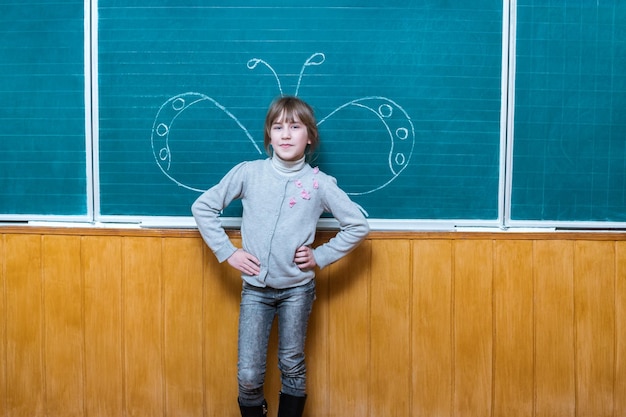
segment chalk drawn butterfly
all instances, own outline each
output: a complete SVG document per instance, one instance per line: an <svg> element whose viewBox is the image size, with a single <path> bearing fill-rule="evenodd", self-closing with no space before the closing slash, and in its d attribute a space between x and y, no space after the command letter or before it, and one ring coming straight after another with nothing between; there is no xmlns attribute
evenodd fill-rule
<svg viewBox="0 0 626 417"><path fill-rule="evenodd" d="M369 96L350 101L340 106L318 121L318 126L335 122L342 122L343 116L353 115L358 112L360 120L366 121L369 131L376 131L376 144L372 145L379 154L373 156L380 160L377 165L381 166L381 174L375 176L375 181L368 179L367 184L351 185L349 181L338 178L343 189L350 195L360 195L373 193L387 186L408 166L412 154L415 141L415 135L413 123L404 109L390 98L376 96ZM195 178L194 167L190 167L189 155L198 152L196 143L190 141L185 145L180 143L176 144L172 133L179 124L182 113L199 110L217 113L230 133L219 132L223 136L230 136L237 131L240 138L235 147L247 147L246 151L263 156L264 153L247 129L232 112L211 97L197 92L186 92L170 98L159 108L153 124L151 138L152 149L156 162L163 173L180 187L203 193L205 187L192 183L191 178ZM300 72L295 93L297 97L304 72L307 67L321 65L325 60L324 53L314 53L305 62ZM280 79L272 67L262 59L254 58L247 62L248 69L252 70L261 65L270 70L276 80L281 95L284 95ZM372 164L368 162L363 169L367 170ZM219 129L214 126L206 126L207 129ZM362 147L360 142L352 145ZM206 150L206 152L214 152L217 150ZM253 148L245 144L249 142Z"/></svg>

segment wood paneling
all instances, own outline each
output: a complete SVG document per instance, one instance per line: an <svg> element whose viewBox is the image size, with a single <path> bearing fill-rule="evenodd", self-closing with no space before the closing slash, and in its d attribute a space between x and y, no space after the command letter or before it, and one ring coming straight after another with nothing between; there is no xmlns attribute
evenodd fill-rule
<svg viewBox="0 0 626 417"><path fill-rule="evenodd" d="M203 364L202 368L204 377L203 396L207 415L212 417L237 416L237 382L236 378L237 366L237 336L239 301L241 289L241 281L236 272L225 263L220 265L206 246L202 250L203 281L203 341Z"/></svg>
<svg viewBox="0 0 626 417"><path fill-rule="evenodd" d="M411 322L412 320L411 338L412 390L410 394L411 412L406 415L423 416L452 416L454 370L453 365L454 348L453 343L453 287L452 242L448 240L413 241L413 274Z"/></svg>
<svg viewBox="0 0 626 417"><path fill-rule="evenodd" d="M493 349L493 242L489 240L460 240L455 242L454 253L454 298L453 302L454 316L454 356L453 360L454 374L454 398L453 409L455 415L487 416L492 414Z"/></svg>
<svg viewBox="0 0 626 417"><path fill-rule="evenodd" d="M43 313L44 345L43 354L45 371L44 375L47 413L49 416L72 417L83 415L84 383L84 349L83 292L81 264L80 236L51 235L42 237Z"/></svg>
<svg viewBox="0 0 626 417"><path fill-rule="evenodd" d="M122 335L122 237L91 236L82 237L81 260L84 280L85 352L85 416L123 416L125 407L124 366Z"/></svg>
<svg viewBox="0 0 626 417"><path fill-rule="evenodd" d="M309 326L307 352L309 398L305 415L328 416L553 417L626 415L626 236L619 234L537 234L373 233L361 246L345 258L317 274L317 298ZM137 416L237 417L237 326L241 280L230 266L218 263L195 231L47 230L11 228L0 235L0 417L78 416L82 417ZM270 341L266 392L271 417L276 417L280 377L276 364L276 331ZM237 232L230 235L239 244Z"/></svg>
<svg viewBox="0 0 626 417"><path fill-rule="evenodd" d="M175 239L170 238L162 240L162 264L164 315L164 354L165 414L173 416L202 416L204 407L203 373L202 366L197 366L203 362L203 328L202 323L203 311L203 290L202 259L203 249L195 238Z"/></svg>
<svg viewBox="0 0 626 417"><path fill-rule="evenodd" d="M540 417L570 417L575 415L575 361L574 326L575 322L574 311L574 241L551 240L534 242L532 263L534 267L534 304L535 318L534 322L535 356L534 360L535 384L535 416Z"/></svg>
<svg viewBox="0 0 626 417"><path fill-rule="evenodd" d="M494 342L493 363L494 369L493 416L512 417L532 416L534 391L533 356L534 343L533 326L533 295L532 264L533 244L528 241L503 240L494 242L494 279L493 283L494 305Z"/></svg>
<svg viewBox="0 0 626 417"><path fill-rule="evenodd" d="M41 236L37 234L5 235L5 252L6 346L6 375L7 387L6 398L8 417L30 417L47 415L45 370L44 359L45 342L44 335L44 303Z"/></svg>
<svg viewBox="0 0 626 417"><path fill-rule="evenodd" d="M626 375L626 242L620 241L616 243L616 273L615 278L616 282L615 297L615 311L616 329L615 333L616 341L615 345L616 349L615 380L615 390L613 395L614 403L614 416L622 416L626 415L626 378L622 376Z"/></svg>
<svg viewBox="0 0 626 417"><path fill-rule="evenodd" d="M7 365L6 361L7 355L7 337L6 332L7 322L6 297L6 270L5 265L6 257L4 249L5 247L5 236L0 235L0 416L6 416L8 412L7 407L7 396L6 394L8 390L7 385Z"/></svg>
<svg viewBox="0 0 626 417"><path fill-rule="evenodd" d="M371 264L370 313L369 317L370 329L370 365L369 386L375 389L375 395L369 395L370 415L377 416L406 416L410 414L409 409L411 386L411 367L406 365L411 363L410 351L411 345L411 252L410 241L377 240L371 242Z"/></svg>
<svg viewBox="0 0 626 417"><path fill-rule="evenodd" d="M578 415L586 416L605 417L613 416L613 400L615 377L615 254L613 242L592 242L576 241L574 248L574 292L576 367L576 410Z"/></svg>
<svg viewBox="0 0 626 417"><path fill-rule="evenodd" d="M153 238L130 237L124 239L122 247L122 270L123 276L122 299L122 343L124 355L124 395L126 412L132 416L154 416L163 414L165 399L164 369L165 365L164 332L164 309L162 264L163 260L161 250L163 239Z"/></svg>
<svg viewBox="0 0 626 417"><path fill-rule="evenodd" d="M349 256L330 266L329 319L328 354L329 383L326 389L329 389L329 416L361 417L369 415L369 400L372 388L369 383L371 359L370 339L371 339L370 315L371 241L366 241ZM310 368L316 364L309 364Z"/></svg>

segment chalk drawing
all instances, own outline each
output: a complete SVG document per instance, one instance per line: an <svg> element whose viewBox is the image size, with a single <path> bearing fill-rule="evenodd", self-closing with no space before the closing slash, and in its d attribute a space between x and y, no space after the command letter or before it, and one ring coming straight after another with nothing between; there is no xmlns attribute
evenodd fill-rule
<svg viewBox="0 0 626 417"><path fill-rule="evenodd" d="M389 139L389 151L386 157L389 171L389 179L383 183L376 185L365 191L354 192L346 191L351 195L360 195L373 193L389 185L409 165L415 142L415 133L413 124L408 114L399 104L388 98L380 96L369 96L350 101L338 107L325 117L318 121L318 126L332 118L341 119L341 112L350 109L360 109L365 111L381 123L381 128ZM199 103L209 104L227 115L243 132L259 154L263 153L246 127L229 110L212 98L204 94L196 92L186 92L170 98L159 108L152 127L151 142L152 149L155 160L161 171L171 180L180 186L194 191L201 192L205 190L184 183L171 174L170 169L173 157L169 141L169 136L176 120L184 111ZM326 58L323 53L317 52L310 56L302 66L294 95L298 95L303 76L307 67L322 65ZM267 68L275 77L280 94L284 96L280 78L271 65L262 59L254 58L247 61L247 68L253 70L260 66Z"/></svg>

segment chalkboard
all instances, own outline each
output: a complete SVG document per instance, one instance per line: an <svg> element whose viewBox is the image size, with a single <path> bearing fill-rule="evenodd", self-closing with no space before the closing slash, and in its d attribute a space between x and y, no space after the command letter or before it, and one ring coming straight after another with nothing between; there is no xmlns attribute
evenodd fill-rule
<svg viewBox="0 0 626 417"><path fill-rule="evenodd" d="M125 0L27 2L4 3L0 15L0 124L0 221L50 219L89 221L132 221L154 218L189 218L191 203L239 161L264 158L262 124L268 104L280 94L299 95L315 108L323 144L313 164L332 175L372 219L478 225L571 225L624 226L626 218L626 3L593 1L559 2L477 0L468 4L441 0L376 2L364 0L280 1ZM241 207L235 204L224 215L238 217Z"/></svg>
<svg viewBox="0 0 626 417"><path fill-rule="evenodd" d="M107 220L119 216L188 216L191 203L239 161L266 157L263 150L263 121L268 104L279 94L297 95L313 105L318 117L322 146L314 164L333 176L372 219L498 219L499 209L503 3L496 0L478 0L470 2L390 0L385 2L360 0L270 1L231 1L100 0L98 4L99 128L98 156L99 216ZM224 214L238 216L238 206Z"/></svg>
<svg viewBox="0 0 626 417"><path fill-rule="evenodd" d="M626 222L626 4L622 2L579 1L571 2L543 2L519 0L517 4L517 44L513 168L511 202L511 220L564 222L573 221L600 222Z"/></svg>
<svg viewBox="0 0 626 417"><path fill-rule="evenodd" d="M3 2L0 15L0 132L0 212L5 220L59 215L66 218L89 219L87 183L87 146L85 126L84 3L80 0L67 0L63 2Z"/></svg>

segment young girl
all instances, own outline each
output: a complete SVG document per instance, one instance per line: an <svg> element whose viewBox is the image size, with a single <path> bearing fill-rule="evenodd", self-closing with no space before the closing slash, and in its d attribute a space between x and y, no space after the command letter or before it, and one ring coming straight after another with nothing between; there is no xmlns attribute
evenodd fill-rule
<svg viewBox="0 0 626 417"><path fill-rule="evenodd" d="M192 206L192 211L203 238L220 262L227 260L230 265L241 272L243 281L239 322L238 361L239 406L243 417L266 416L267 408L263 389L269 336L274 317L278 317L279 346L278 350L281 387L278 417L302 416L306 395L305 339L308 321L315 295L315 267L323 268L341 258L357 246L369 232L367 221L359 209L337 185L335 179L310 166L305 160L319 144L317 125L311 107L297 97L282 97L272 103L266 116L264 142L269 158L239 163L216 185L200 196ZM220 224L219 213L235 199L241 199L243 207L241 228L242 248L235 247ZM315 248L311 247L315 238L317 221L324 212L330 212L338 222L341 230L329 241Z"/></svg>

